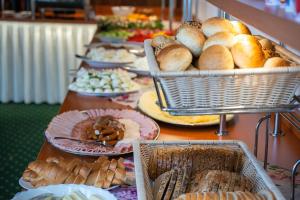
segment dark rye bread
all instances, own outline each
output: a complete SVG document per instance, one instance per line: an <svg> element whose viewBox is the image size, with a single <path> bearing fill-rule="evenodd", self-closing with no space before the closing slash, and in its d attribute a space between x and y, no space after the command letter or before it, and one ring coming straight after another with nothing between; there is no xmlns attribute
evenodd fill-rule
<svg viewBox="0 0 300 200"><path fill-rule="evenodd" d="M194 178L191 180L191 184L189 188L188 192L209 192L226 191L224 192L231 191L251 191L252 189L252 185L250 181L244 176L237 173L225 171L215 170L207 170L200 173L196 174Z"/></svg>
<svg viewBox="0 0 300 200"><path fill-rule="evenodd" d="M171 200L172 195L174 190L178 175L178 170L174 169L176 170L172 170L172 174L167 188L166 193L165 191L164 198L162 199L167 200Z"/></svg>
<svg viewBox="0 0 300 200"><path fill-rule="evenodd" d="M172 170L167 172L166 172L161 175L155 180L153 189L154 199L155 200L161 200L163 197L166 191L170 180L173 172Z"/></svg>

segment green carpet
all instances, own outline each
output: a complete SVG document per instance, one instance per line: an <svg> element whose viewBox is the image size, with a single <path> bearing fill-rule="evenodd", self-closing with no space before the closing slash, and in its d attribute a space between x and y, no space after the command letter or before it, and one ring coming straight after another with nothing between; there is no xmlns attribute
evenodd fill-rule
<svg viewBox="0 0 300 200"><path fill-rule="evenodd" d="M54 105L42 104L38 105L32 104L0 104L0 156L0 200L12 199L13 195L22 189L18 186L18 179L21 177L22 173L30 161L35 160L41 146L44 140L44 131L52 118L58 113L59 105Z"/></svg>

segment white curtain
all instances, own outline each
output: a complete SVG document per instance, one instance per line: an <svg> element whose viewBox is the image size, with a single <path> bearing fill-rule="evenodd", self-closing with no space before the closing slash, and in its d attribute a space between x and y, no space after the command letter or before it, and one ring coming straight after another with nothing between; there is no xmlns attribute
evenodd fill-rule
<svg viewBox="0 0 300 200"><path fill-rule="evenodd" d="M73 56L77 53L82 55L85 51L84 44L88 44L91 40L96 29L96 24L82 24L50 23L22 22L18 22L0 21L0 102L7 102L11 101L15 102L36 103L46 102L51 104L54 103L61 103L64 99L68 85L71 79L69 75L69 70L78 68L80 61Z"/></svg>

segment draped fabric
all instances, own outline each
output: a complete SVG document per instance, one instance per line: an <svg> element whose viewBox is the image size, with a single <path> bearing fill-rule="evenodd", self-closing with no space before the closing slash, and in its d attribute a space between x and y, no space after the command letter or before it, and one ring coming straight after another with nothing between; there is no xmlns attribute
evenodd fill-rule
<svg viewBox="0 0 300 200"><path fill-rule="evenodd" d="M11 101L15 102L36 103L46 102L51 104L54 103L61 103L64 99L69 83L72 79L68 72L72 69L78 69L80 61L73 56L77 53L82 55L85 51L84 44L88 44L91 40L96 30L96 25L92 24L77 24L53 23L18 22L0 21L0 102L7 102Z"/></svg>

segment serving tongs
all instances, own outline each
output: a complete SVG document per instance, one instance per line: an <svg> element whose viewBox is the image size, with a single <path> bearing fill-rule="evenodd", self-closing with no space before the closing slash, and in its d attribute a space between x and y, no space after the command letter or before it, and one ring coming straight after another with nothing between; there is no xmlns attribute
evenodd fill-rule
<svg viewBox="0 0 300 200"><path fill-rule="evenodd" d="M105 141L89 140L83 140L74 138L59 136L54 137L55 140L62 140L62 139L74 141L81 143L88 144L94 144L103 146L108 147L114 147L114 145L109 144L109 141Z"/></svg>

